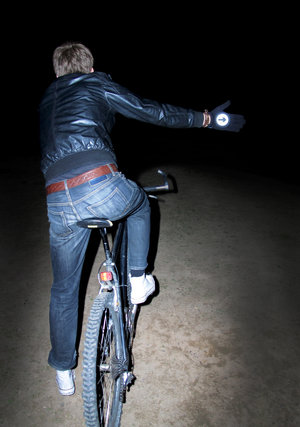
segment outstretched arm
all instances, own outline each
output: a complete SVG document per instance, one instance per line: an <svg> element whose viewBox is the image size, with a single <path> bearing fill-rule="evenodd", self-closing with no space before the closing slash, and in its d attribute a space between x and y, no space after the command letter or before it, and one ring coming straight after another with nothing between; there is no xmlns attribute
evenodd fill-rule
<svg viewBox="0 0 300 427"><path fill-rule="evenodd" d="M219 130L224 130L237 132L241 129L245 122L244 117L240 115L225 113L224 111L230 104L230 100L208 113L207 109L204 113L168 104L163 104L156 101L142 98L123 87L113 82L105 89L105 98L110 107L119 113L127 117L161 126L177 128L200 127L207 127Z"/></svg>
<svg viewBox="0 0 300 427"><path fill-rule="evenodd" d="M115 84L110 88L106 89L105 96L107 102L114 111L123 115L126 117L154 124L155 125L167 127L178 128L203 127L203 113L173 105L161 103L153 100L142 98L119 85Z"/></svg>

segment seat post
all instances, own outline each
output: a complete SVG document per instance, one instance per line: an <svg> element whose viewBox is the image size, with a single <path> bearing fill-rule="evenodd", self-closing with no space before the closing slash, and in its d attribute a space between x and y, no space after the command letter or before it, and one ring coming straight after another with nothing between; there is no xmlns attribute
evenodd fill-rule
<svg viewBox="0 0 300 427"><path fill-rule="evenodd" d="M107 231L106 227L102 227L104 228L99 228L100 233L103 241L103 243L106 259L111 259L111 254L109 246L109 244L107 236Z"/></svg>

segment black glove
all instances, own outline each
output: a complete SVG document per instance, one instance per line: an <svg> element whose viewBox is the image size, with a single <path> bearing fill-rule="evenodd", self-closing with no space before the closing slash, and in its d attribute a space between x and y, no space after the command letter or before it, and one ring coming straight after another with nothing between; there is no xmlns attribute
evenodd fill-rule
<svg viewBox="0 0 300 427"><path fill-rule="evenodd" d="M228 101L223 104L217 107L208 114L211 116L211 122L206 127L211 128L218 130L223 130L235 132L239 132L245 123L244 115L231 114L223 112L231 103L231 101Z"/></svg>

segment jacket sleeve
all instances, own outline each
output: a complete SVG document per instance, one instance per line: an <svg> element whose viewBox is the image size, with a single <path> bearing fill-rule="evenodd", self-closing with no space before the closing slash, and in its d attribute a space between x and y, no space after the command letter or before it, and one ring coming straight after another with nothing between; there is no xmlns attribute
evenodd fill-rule
<svg viewBox="0 0 300 427"><path fill-rule="evenodd" d="M182 128L201 127L203 122L203 113L168 104L163 104L156 101L142 98L134 94L127 89L113 82L110 86L105 88L105 98L110 107L117 113L119 113L126 117L161 126L175 128Z"/></svg>

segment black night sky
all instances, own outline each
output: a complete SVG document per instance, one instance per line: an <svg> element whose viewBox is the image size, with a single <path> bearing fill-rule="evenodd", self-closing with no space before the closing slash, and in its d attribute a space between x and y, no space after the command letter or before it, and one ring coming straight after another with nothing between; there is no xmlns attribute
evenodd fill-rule
<svg viewBox="0 0 300 427"><path fill-rule="evenodd" d="M56 46L68 40L80 41L90 47L95 59L95 69L109 73L114 80L143 97L202 111L206 108L210 110L230 99L232 103L227 112L244 114L247 121L245 128L238 134L200 129L176 130L160 128L118 117L113 139L121 163L143 162L146 157L154 162L156 158L195 161L200 165L210 164L293 180L299 178L295 163L296 149L295 142L288 138L286 131L285 106L282 90L283 75L280 69L285 61L281 27L268 10L264 11L252 3L247 5L200 4L196 11L195 5L187 4L162 8L151 3L139 8L120 6L95 9L91 8L49 9L45 8L43 13L35 10L35 19L14 21L12 32L18 35L18 42L13 41L9 49L13 65L12 78L13 94L8 102L14 137L9 144L12 154L39 156L38 130L38 105L43 92L55 77L52 68L52 53ZM183 151L180 144L185 141Z"/></svg>

